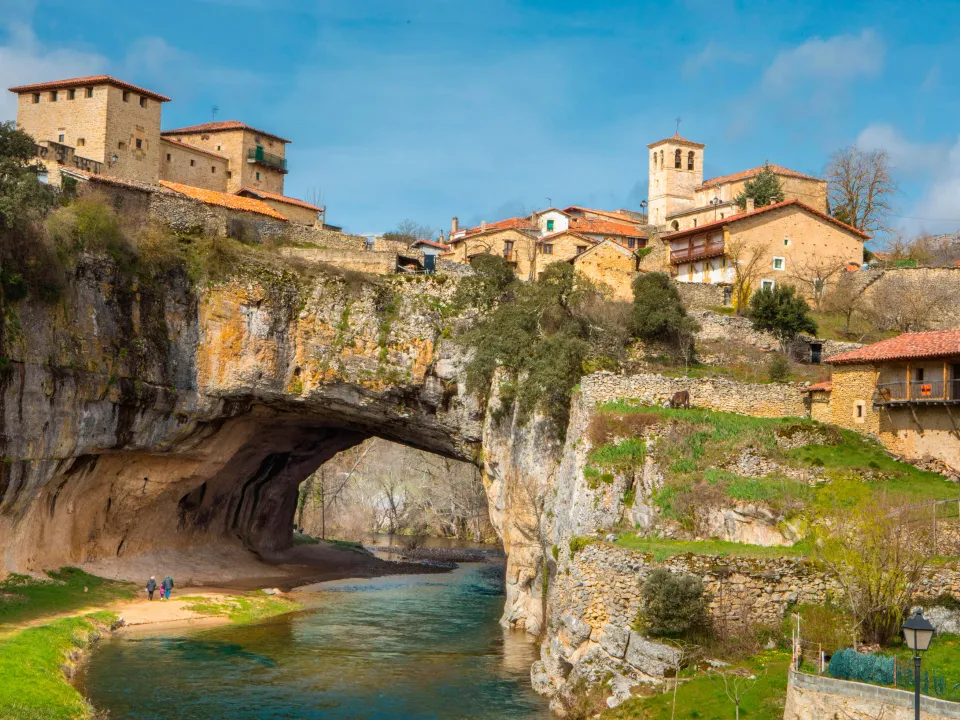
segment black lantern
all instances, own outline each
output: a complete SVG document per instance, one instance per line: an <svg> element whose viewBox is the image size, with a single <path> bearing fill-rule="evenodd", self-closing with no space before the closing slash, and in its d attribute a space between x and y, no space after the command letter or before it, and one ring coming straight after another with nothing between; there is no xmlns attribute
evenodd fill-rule
<svg viewBox="0 0 960 720"><path fill-rule="evenodd" d="M922 616L922 612L918 609L915 615L907 620L903 625L903 633L907 646L914 652L915 680L914 702L915 706L915 720L920 720L920 674L921 656L930 646L935 630L931 623Z"/></svg>

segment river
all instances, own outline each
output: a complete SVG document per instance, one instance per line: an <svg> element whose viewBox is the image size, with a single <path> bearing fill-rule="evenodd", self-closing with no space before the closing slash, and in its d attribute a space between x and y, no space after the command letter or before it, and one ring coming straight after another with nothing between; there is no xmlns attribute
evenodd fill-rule
<svg viewBox="0 0 960 720"><path fill-rule="evenodd" d="M250 626L229 626L120 633L99 644L78 678L78 686L99 710L109 710L111 720L131 718L174 720L251 719L346 720L415 719L458 720L546 720L546 703L530 689L529 668L536 655L536 645L523 633L501 629L498 623L505 595L502 564L465 564L450 573L339 581L320 585L310 609Z"/></svg>

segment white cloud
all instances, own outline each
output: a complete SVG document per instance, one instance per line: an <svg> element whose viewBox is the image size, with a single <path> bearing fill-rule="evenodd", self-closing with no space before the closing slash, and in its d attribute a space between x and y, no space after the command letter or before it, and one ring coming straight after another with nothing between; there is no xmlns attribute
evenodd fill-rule
<svg viewBox="0 0 960 720"><path fill-rule="evenodd" d="M719 72L731 64L744 64L750 61L750 55L745 52L737 51L711 41L698 53L688 56L681 65L683 75L689 77L697 74L702 70L712 68Z"/></svg>
<svg viewBox="0 0 960 720"><path fill-rule="evenodd" d="M870 124L858 136L854 144L866 150L884 149L888 152L892 166L899 172L907 174L926 173L936 174L943 166L945 154L949 152L949 145L941 143L915 143L903 137L898 130L889 124Z"/></svg>
<svg viewBox="0 0 960 720"><path fill-rule="evenodd" d="M905 213L907 217L903 218L903 226L909 232L920 234L930 234L956 232L960 227L960 136L948 151L939 154L939 166L923 197Z"/></svg>
<svg viewBox="0 0 960 720"><path fill-rule="evenodd" d="M836 86L856 78L876 75L881 69L885 53L884 42L874 31L867 29L856 35L837 35L826 39L814 37L794 48L780 52L764 73L762 84L765 89L778 91L789 90L799 83L813 81L827 85Z"/></svg>
<svg viewBox="0 0 960 720"><path fill-rule="evenodd" d="M46 48L39 42L29 26L19 23L6 25L9 38L7 44L0 46L0 120L13 120L16 116L17 96L5 91L8 87L45 80L83 76L105 72L107 61L102 55L65 48Z"/></svg>

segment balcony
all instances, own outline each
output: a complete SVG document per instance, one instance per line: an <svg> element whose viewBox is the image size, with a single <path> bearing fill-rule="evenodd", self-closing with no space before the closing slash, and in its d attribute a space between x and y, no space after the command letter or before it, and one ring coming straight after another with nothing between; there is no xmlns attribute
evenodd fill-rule
<svg viewBox="0 0 960 720"><path fill-rule="evenodd" d="M685 248L675 249L671 249L670 254L670 262L676 264L693 261L698 259L723 255L724 251L724 243L722 239L718 241L710 241L705 243L689 245Z"/></svg>
<svg viewBox="0 0 960 720"><path fill-rule="evenodd" d="M873 398L873 405L886 406L913 404L960 404L960 378L945 380L941 379L931 380L894 382L877 384Z"/></svg>
<svg viewBox="0 0 960 720"><path fill-rule="evenodd" d="M505 249L502 254L505 262L510 263L516 263L517 259L515 251L511 249Z"/></svg>
<svg viewBox="0 0 960 720"><path fill-rule="evenodd" d="M286 159L278 155L267 153L261 145L248 150L247 162L259 164L267 168L275 170L285 174L288 172Z"/></svg>
<svg viewBox="0 0 960 720"><path fill-rule="evenodd" d="M84 157L73 155L73 165L81 170L95 174L101 174L102 170L102 163Z"/></svg>

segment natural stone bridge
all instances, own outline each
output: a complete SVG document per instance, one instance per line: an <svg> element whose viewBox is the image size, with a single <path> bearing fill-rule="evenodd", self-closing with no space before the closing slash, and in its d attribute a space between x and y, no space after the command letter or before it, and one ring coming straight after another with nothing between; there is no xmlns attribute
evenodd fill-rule
<svg viewBox="0 0 960 720"><path fill-rule="evenodd" d="M536 568L540 544L529 540L533 528L513 531L525 522L510 499L510 483L524 463L513 458L509 432L499 440L488 431L486 463L481 463L486 411L462 391L462 361L455 343L440 339L448 323L441 311L454 292L453 284L436 278L382 278L376 283L320 272L308 279L264 271L256 278L196 290L184 274L174 274L143 288L122 278L112 264L86 257L58 304L9 303L1 355L5 356L0 397L0 544L6 571L24 571L240 539L250 550L269 551L289 546L299 483L334 454L373 435L484 466L492 517L515 564ZM510 619L524 620L535 574L514 567L509 582ZM542 478L545 464L522 451L519 456Z"/></svg>

